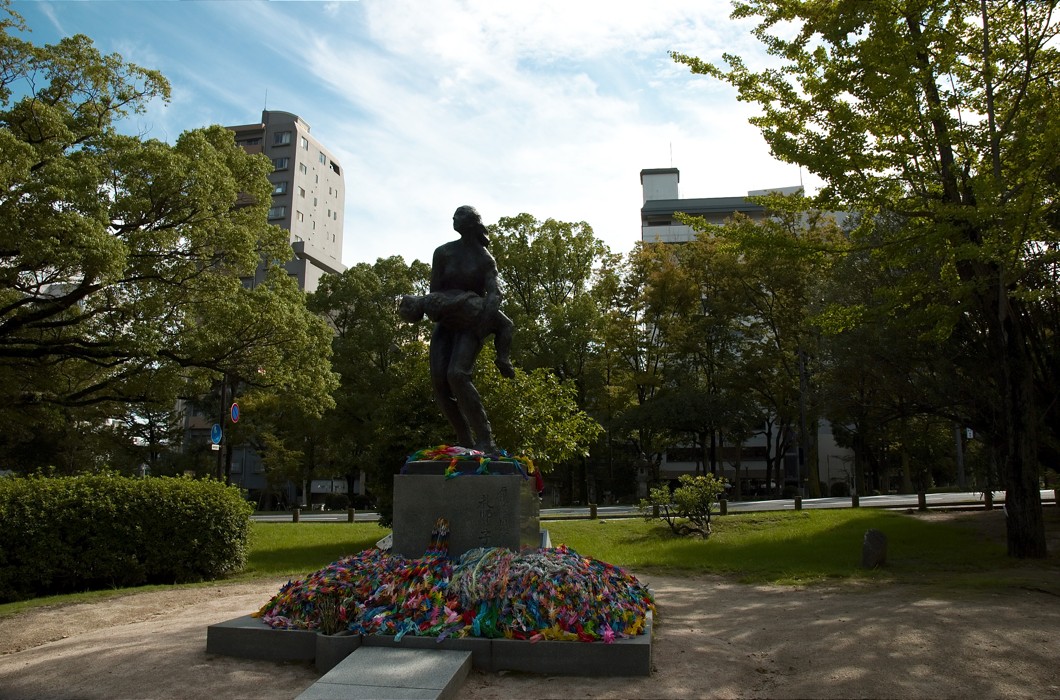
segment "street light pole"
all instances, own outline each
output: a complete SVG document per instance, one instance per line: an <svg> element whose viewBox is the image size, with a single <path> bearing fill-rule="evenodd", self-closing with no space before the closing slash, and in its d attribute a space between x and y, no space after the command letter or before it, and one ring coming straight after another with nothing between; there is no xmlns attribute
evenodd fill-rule
<svg viewBox="0 0 1060 700"><path fill-rule="evenodd" d="M807 417L806 396L808 389L808 382L804 350L800 346L798 350L799 374L800 389L799 394L799 410L800 414L799 421L799 445L797 465L797 487L799 495L803 495L803 475L805 471L805 461L808 442L807 427Z"/></svg>
<svg viewBox="0 0 1060 700"><path fill-rule="evenodd" d="M226 405L226 395L227 373L223 373L221 383L218 425L221 426L222 444L227 442L224 438L225 413ZM223 481L225 477L223 459L224 451L218 444L217 457L216 477L218 481Z"/></svg>

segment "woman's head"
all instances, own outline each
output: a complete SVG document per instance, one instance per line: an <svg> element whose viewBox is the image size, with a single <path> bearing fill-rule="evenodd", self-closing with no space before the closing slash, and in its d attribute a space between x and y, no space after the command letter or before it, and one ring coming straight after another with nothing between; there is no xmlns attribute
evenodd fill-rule
<svg viewBox="0 0 1060 700"><path fill-rule="evenodd" d="M456 231L460 233L462 237L469 237L487 248L489 241L486 227L483 223L480 215L474 207L467 205L459 207L454 214L453 219L453 226Z"/></svg>

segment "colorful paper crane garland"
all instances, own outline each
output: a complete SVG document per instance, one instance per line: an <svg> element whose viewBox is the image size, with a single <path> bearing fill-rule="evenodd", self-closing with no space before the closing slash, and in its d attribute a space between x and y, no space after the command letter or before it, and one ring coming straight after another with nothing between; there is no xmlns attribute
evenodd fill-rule
<svg viewBox="0 0 1060 700"><path fill-rule="evenodd" d="M510 455L506 452L491 456L479 450L457 446L443 445L422 449L409 456L406 460L406 465L415 462L430 461L443 462L447 464L443 474L447 480L462 475L458 465L471 463L477 466L474 473L481 475L490 474L490 462L504 462L513 464L525 479L533 478L538 492L543 491L544 485L541 470L536 467L532 459L523 455Z"/></svg>
<svg viewBox="0 0 1060 700"><path fill-rule="evenodd" d="M466 552L455 564L438 551L444 544L422 558L410 559L373 549L340 560L302 580L289 582L256 614L274 628L317 629L327 633L343 629L362 634L427 636L440 638L467 636L532 640L572 640L609 642L645 632L646 613L655 609L650 591L622 569L581 555L565 547L516 552L503 548L481 548Z"/></svg>

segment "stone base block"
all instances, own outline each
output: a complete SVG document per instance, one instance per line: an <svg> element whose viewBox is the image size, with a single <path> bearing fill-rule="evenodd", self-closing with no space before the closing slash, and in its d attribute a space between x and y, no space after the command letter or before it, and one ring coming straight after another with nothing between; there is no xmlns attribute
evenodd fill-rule
<svg viewBox="0 0 1060 700"><path fill-rule="evenodd" d="M351 633L347 631L332 635L316 634L316 647L315 666L318 672L326 673L333 668L361 646L363 635Z"/></svg>
<svg viewBox="0 0 1060 700"><path fill-rule="evenodd" d="M445 518L449 524L448 550L450 558L456 559L470 549L481 547L505 547L516 551L523 547L540 547L539 499L531 480L524 479L521 475L463 475L448 479L441 475L403 474L394 477L393 552L411 558L423 557L429 545L433 528L438 518Z"/></svg>
<svg viewBox="0 0 1060 700"><path fill-rule="evenodd" d="M470 652L472 668L484 672L519 671L541 674L597 677L610 676L651 676L652 620L650 614L643 635L606 644L602 642L539 641L475 638L439 639L407 635L397 642L393 636L371 635L347 635L326 637L310 631L273 630L256 618L245 616L208 627L207 652L245 658L281 661L315 661L321 671L334 667L356 650L430 650Z"/></svg>
<svg viewBox="0 0 1060 700"><path fill-rule="evenodd" d="M314 631L273 629L257 618L246 615L228 621L208 626L207 632L207 653L250 659L282 661L314 661L317 655L316 638L318 634Z"/></svg>

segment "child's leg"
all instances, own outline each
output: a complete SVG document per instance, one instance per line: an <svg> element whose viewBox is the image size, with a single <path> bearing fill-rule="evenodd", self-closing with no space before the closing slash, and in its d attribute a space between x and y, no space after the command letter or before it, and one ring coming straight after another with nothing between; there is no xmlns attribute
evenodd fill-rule
<svg viewBox="0 0 1060 700"><path fill-rule="evenodd" d="M514 329L514 324L505 314L497 311L497 325L494 331L494 345L496 353L495 363L502 375L507 378L513 378L515 374L510 358L510 354Z"/></svg>

